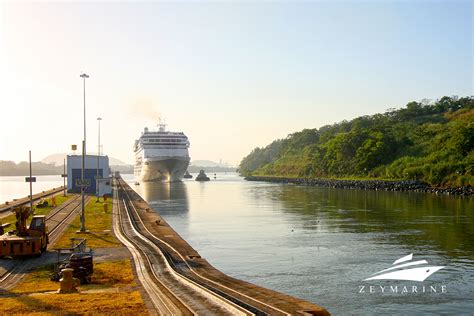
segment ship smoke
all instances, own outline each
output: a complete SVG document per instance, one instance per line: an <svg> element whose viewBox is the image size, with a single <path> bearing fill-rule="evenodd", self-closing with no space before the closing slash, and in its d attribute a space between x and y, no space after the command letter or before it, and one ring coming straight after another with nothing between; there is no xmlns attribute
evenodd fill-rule
<svg viewBox="0 0 474 316"><path fill-rule="evenodd" d="M145 118L149 120L152 120L155 124L159 121L161 116L158 110L158 106L156 100L150 97L138 97L132 99L129 103L129 111L132 115L136 117Z"/></svg>

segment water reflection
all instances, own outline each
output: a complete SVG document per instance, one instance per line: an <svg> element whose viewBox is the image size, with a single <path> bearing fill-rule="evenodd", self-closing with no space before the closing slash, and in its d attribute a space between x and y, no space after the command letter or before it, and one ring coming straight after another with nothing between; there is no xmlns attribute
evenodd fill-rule
<svg viewBox="0 0 474 316"><path fill-rule="evenodd" d="M180 182L167 183L163 182L142 182L139 186L135 186L134 189L155 209L162 215L166 217L166 215L171 214L176 216L183 215L183 216L189 212L189 204L186 186L184 183Z"/></svg>
<svg viewBox="0 0 474 316"><path fill-rule="evenodd" d="M381 243L396 243L405 245L407 249L425 248L430 247L450 257L460 257L474 259L474 215L472 211L474 207L474 199L456 196L437 195L421 193L351 190L336 190L328 188L301 187L284 185L272 190L265 190L269 199L281 201L284 212L302 215L306 217L303 223L304 229L316 229L331 232L338 231L348 233L385 233L385 239L375 241ZM260 193L255 193L256 197L261 198Z"/></svg>

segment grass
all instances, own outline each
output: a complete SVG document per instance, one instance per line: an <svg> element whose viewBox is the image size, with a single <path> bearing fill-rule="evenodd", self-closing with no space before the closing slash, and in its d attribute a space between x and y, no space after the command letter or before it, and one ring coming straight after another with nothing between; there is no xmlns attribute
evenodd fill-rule
<svg viewBox="0 0 474 316"><path fill-rule="evenodd" d="M80 223L80 216L77 217L66 230L59 240L55 245L56 248L68 248L70 245L70 238L87 238L87 247L96 248L118 247L122 245L115 237L112 230L112 199L107 199L107 202L100 198L100 202L96 203L96 198L94 197L86 204L85 211L85 223L86 229L90 231L87 234L77 233L81 226ZM107 204L108 211L104 213L104 204Z"/></svg>
<svg viewBox="0 0 474 316"><path fill-rule="evenodd" d="M85 315L83 314L92 315L131 315L148 315L147 309L144 305L139 292L136 291L132 292L81 294L51 294L44 294L4 298L0 299L2 303L0 307L0 313L6 315Z"/></svg>
<svg viewBox="0 0 474 316"><path fill-rule="evenodd" d="M11 290L3 295L0 292L0 315L22 314L33 315L81 315L85 314L92 315L100 314L129 315L149 315L134 279L130 259L123 260L109 261L94 264L94 272L91 276L91 283L78 286L80 293L64 294L58 294L54 292L60 288L59 282L52 282L50 278L54 270L54 265L49 265L39 267L30 272L27 276ZM87 234L76 234L80 227L80 218L76 218L66 230L55 247L69 247L71 237L86 237L88 246L93 248L106 247L117 247L121 245L112 233L112 199L96 203L96 199L92 198L85 208ZM107 204L108 212L104 212L104 204ZM49 211L42 208L41 212Z"/></svg>
<svg viewBox="0 0 474 316"><path fill-rule="evenodd" d="M102 290L92 293L56 294L50 292L59 289L59 283L48 280L53 272L53 265L40 267L31 272L23 281L10 291L9 296L4 297L0 296L0 315L19 314L37 315L54 314L66 314L70 315L81 314L124 314L144 315L148 314L139 291L135 287L134 279L131 270L130 260L112 261L94 264L94 271L91 284L78 286L79 291L96 290Z"/></svg>
<svg viewBox="0 0 474 316"><path fill-rule="evenodd" d="M78 289L85 290L90 290L108 288L128 288L136 286L133 275L131 272L132 266L131 268L130 260L107 261L107 262L94 263L94 272L91 277L91 281L89 284L81 285ZM54 271L54 267L51 263L50 265L42 266L35 269L24 278L16 287L11 290L11 293L23 294L27 294L43 292L54 291L59 288L59 283L49 280Z"/></svg>
<svg viewBox="0 0 474 316"><path fill-rule="evenodd" d="M49 202L49 206L42 208L38 208L34 207L35 216L36 215L44 215L50 212L54 207L55 206L51 206L51 198L48 198L44 200L46 200ZM0 223L9 223L12 225L6 229L6 231L13 230L15 225L16 219L15 214L12 213L12 214L2 219L0 219ZM56 195L55 198L56 202L56 206L58 206L70 199L74 195L66 195L65 197L62 195Z"/></svg>

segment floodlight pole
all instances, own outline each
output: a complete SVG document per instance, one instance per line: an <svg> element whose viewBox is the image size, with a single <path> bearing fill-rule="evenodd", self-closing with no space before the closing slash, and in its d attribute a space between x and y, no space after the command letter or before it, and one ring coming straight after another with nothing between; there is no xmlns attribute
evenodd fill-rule
<svg viewBox="0 0 474 316"><path fill-rule="evenodd" d="M85 223L85 205L84 188L85 190L84 181L85 162L86 144L86 90L85 79L90 77L86 74L84 73L79 76L84 79L83 80L83 103L84 123L83 121L84 127L84 136L82 144L82 158L81 181L81 211L82 209L81 216L81 223L80 232L86 232Z"/></svg>

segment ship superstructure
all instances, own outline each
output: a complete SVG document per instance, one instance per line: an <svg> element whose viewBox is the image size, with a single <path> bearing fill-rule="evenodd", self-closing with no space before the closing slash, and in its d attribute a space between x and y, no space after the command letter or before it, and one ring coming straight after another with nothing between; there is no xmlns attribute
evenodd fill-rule
<svg viewBox="0 0 474 316"><path fill-rule="evenodd" d="M187 169L190 159L188 149L190 144L186 135L182 132L175 132L167 131L165 123L159 122L157 131L148 129L146 126L140 138L135 141L134 149L135 157L134 176L140 181L167 181L172 182L181 180Z"/></svg>

